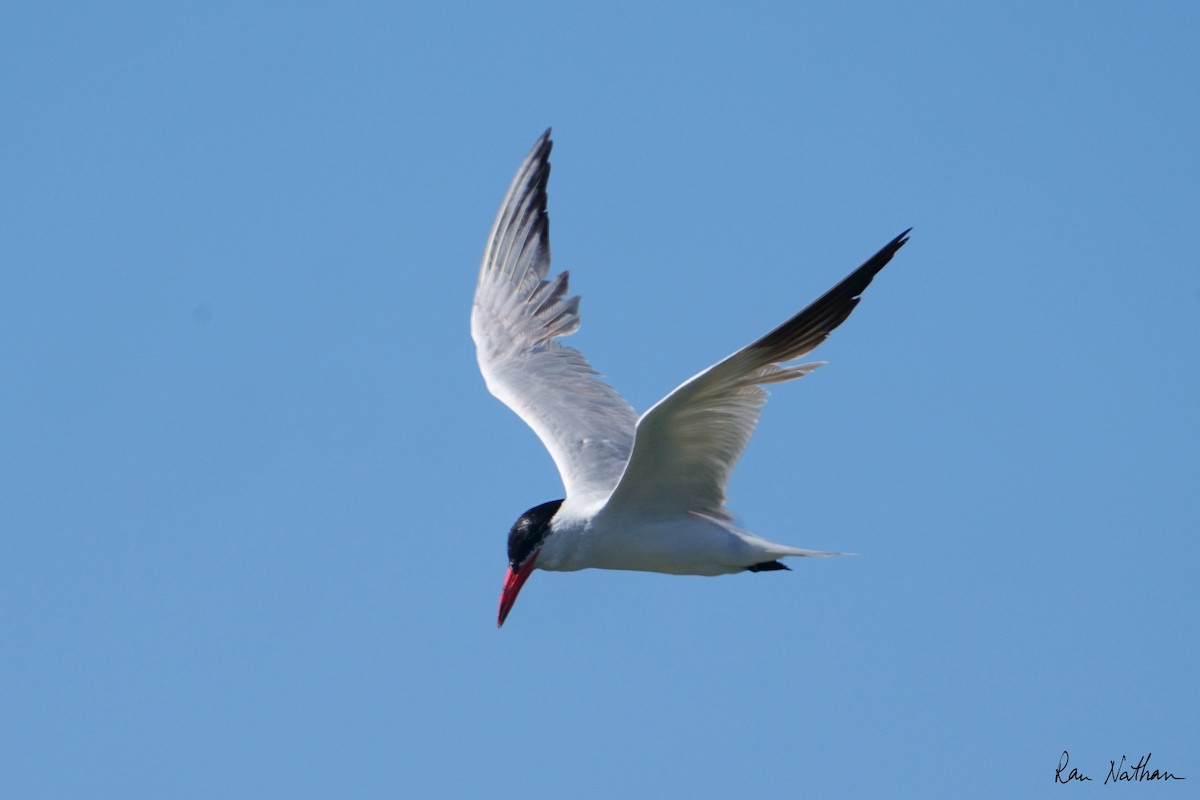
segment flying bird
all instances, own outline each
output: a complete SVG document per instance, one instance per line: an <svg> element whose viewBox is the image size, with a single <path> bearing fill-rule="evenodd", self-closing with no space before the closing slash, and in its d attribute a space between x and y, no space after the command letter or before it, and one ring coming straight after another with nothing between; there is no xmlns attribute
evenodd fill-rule
<svg viewBox="0 0 1200 800"><path fill-rule="evenodd" d="M789 569L779 558L838 555L775 543L738 528L726 504L726 484L757 423L768 393L762 386L798 379L824 363L788 364L810 352L850 315L868 284L906 242L910 229L900 234L827 293L775 329L684 382L641 415L601 378L580 352L558 341L579 329L579 297L570 295L566 270L551 277L547 193L552 143L548 129L525 158L505 195L487 241L472 309L471 330L486 387L532 428L552 456L564 484L565 498L538 504L520 516L508 535L508 565L500 598L497 625L502 626L533 570L570 571L593 568L708 576Z"/></svg>

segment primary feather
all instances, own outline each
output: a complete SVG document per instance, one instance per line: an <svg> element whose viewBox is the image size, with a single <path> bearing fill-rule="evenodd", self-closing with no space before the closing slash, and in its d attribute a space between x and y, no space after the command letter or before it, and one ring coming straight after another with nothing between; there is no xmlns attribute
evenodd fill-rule
<svg viewBox="0 0 1200 800"><path fill-rule="evenodd" d="M568 272L547 280L550 258L546 186L550 171L548 159L552 144L548 129L535 145L513 179L487 240L472 311L471 326L479 366L489 390L523 419L535 431L555 461L568 497L612 491L631 453L637 416L632 407L610 386L602 380L580 352L555 341L579 329L579 296L568 296Z"/></svg>

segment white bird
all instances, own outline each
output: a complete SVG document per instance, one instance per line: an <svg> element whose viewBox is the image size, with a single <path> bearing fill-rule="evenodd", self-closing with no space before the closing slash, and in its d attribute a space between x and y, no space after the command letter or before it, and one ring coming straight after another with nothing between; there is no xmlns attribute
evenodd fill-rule
<svg viewBox="0 0 1200 800"><path fill-rule="evenodd" d="M638 418L630 404L602 380L580 352L557 341L579 329L579 296L568 296L568 272L551 277L546 190L552 144L549 129L538 140L516 174L501 205L487 241L472 310L471 329L480 368L489 390L532 428L549 451L563 480L566 497L530 508L511 528L508 539L508 567L499 604L498 626L502 626L533 569L564 571L597 568L709 576L788 569L778 558L838 555L775 543L736 527L726 504L725 486L757 423L768 393L761 386L803 377L824 362L786 365L811 351L852 312L870 281L908 240L906 230L819 299L769 333L684 382Z"/></svg>

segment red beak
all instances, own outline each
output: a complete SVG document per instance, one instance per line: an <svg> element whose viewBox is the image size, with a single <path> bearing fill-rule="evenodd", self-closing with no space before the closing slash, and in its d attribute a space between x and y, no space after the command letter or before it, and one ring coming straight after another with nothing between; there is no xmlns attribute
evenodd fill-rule
<svg viewBox="0 0 1200 800"><path fill-rule="evenodd" d="M497 627L501 627L504 623L515 602L522 587L532 573L536 560L536 553L526 559L525 563L515 572L511 566L507 569L499 605Z"/></svg>

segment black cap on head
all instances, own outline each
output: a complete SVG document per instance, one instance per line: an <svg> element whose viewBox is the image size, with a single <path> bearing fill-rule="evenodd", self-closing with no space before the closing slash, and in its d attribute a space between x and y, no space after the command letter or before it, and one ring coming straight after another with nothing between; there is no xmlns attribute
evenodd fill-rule
<svg viewBox="0 0 1200 800"><path fill-rule="evenodd" d="M540 547L550 532L550 521L564 501L560 499L547 502L533 508L524 513L511 528L508 539L508 557L511 566L515 569Z"/></svg>

